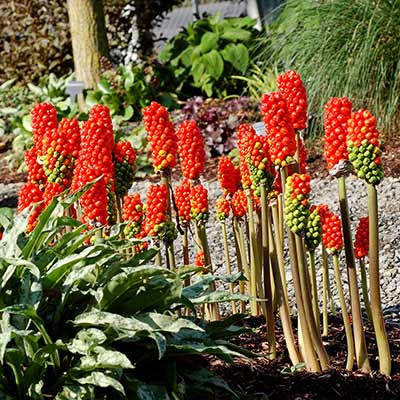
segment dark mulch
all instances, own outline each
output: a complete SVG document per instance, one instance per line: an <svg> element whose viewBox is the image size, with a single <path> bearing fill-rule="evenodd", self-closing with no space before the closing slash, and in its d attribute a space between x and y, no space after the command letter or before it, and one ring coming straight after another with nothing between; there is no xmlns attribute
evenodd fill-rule
<svg viewBox="0 0 400 400"><path fill-rule="evenodd" d="M277 328L278 356L276 360L270 361L267 357L267 342L266 331L262 318L255 318L251 317L244 322L248 325L255 328L254 334L244 334L235 339L235 343L256 353L259 357L251 361L237 361L234 366L219 362L212 362L212 369L227 381L240 398L248 400L253 399L267 400L338 399L361 400L400 399L400 330L398 326L388 324L387 328L392 354L392 375L389 379L376 372L365 374L357 371L351 372L344 369L346 358L346 341L342 323L339 318L330 317L330 325L329 336L323 339L331 361L331 368L323 373L291 372L289 367L290 363L285 347L283 335L281 329ZM371 366L375 371L379 369L377 358L377 350L374 341L374 336L371 326L366 326L366 333Z"/></svg>

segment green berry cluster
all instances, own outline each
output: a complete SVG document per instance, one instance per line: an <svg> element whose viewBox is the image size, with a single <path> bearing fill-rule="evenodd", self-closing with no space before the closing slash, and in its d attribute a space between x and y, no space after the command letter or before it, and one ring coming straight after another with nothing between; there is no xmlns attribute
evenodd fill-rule
<svg viewBox="0 0 400 400"><path fill-rule="evenodd" d="M260 197L261 193L260 192L260 185L263 184L266 186L268 192L270 191L273 181L273 177L266 168L266 164L269 162L267 158L264 158L261 162L258 167L254 165L249 162L249 157L247 157L247 163L249 170L252 184L251 187L257 197Z"/></svg>
<svg viewBox="0 0 400 400"><path fill-rule="evenodd" d="M154 231L159 239L164 241L168 243L173 242L177 237L177 231L174 223L170 221L168 222L163 222L159 224L154 226Z"/></svg>
<svg viewBox="0 0 400 400"><path fill-rule="evenodd" d="M115 175L116 179L115 190L116 194L121 197L126 195L132 184L134 180L135 172L135 168L134 164L128 162L128 156L126 156L123 162L115 162Z"/></svg>
<svg viewBox="0 0 400 400"><path fill-rule="evenodd" d="M320 216L318 210L314 209L310 214L306 224L305 237L305 244L308 251L313 251L317 248L320 243L322 239L322 226Z"/></svg>
<svg viewBox="0 0 400 400"><path fill-rule="evenodd" d="M132 222L132 223L127 224L124 229L124 234L126 238L131 239L135 237L140 232L141 228L141 224L136 222Z"/></svg>

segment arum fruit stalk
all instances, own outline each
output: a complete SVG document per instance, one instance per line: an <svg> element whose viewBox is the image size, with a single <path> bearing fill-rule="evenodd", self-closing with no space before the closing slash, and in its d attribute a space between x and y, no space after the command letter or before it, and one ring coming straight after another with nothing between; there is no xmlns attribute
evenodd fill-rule
<svg viewBox="0 0 400 400"><path fill-rule="evenodd" d="M322 309L323 321L323 325L322 336L328 336L328 312L329 290L329 275L328 262L326 250L322 244L322 256L323 288L323 302Z"/></svg>
<svg viewBox="0 0 400 400"><path fill-rule="evenodd" d="M221 227L223 239L224 253L225 261L227 272L231 276L232 272L230 260L228 243L227 236L226 226L225 221L221 221ZM235 301L231 302L232 307L232 311L235 315L237 313L237 309ZM234 284L232 281L231 283L229 283L230 291L233 295L234 291Z"/></svg>
<svg viewBox="0 0 400 400"><path fill-rule="evenodd" d="M382 310L380 295L379 261L379 243L378 220L378 204L376 187L372 184L368 184L368 198L369 220L369 266L370 288L370 299L371 311L379 355L380 371L383 374L389 376L391 372L391 358L389 345L386 333Z"/></svg>
<svg viewBox="0 0 400 400"><path fill-rule="evenodd" d="M370 304L368 290L368 286L367 277L364 258L360 258L359 261L360 270L362 287L363 300L365 308L366 313L371 324L373 324L373 323Z"/></svg>
<svg viewBox="0 0 400 400"><path fill-rule="evenodd" d="M269 346L270 358L275 360L276 356L276 341L275 334L274 311L274 307L272 299L271 276L269 251L269 230L270 220L267 199L266 186L262 184L260 185L261 201L261 213L262 235L262 257L264 281L264 295L266 300L265 305L266 311L267 333L267 337Z"/></svg>
<svg viewBox="0 0 400 400"><path fill-rule="evenodd" d="M315 252L314 250L309 252L310 277L311 286L313 311L316 325L317 325L318 330L320 327L320 316L318 300L317 282L316 278L315 261Z"/></svg>
<svg viewBox="0 0 400 400"><path fill-rule="evenodd" d="M342 312L342 316L345 330L347 345L347 356L346 369L350 371L353 369L354 359L354 343L352 331L345 298L343 290L343 286L340 272L339 265L338 255L334 253L333 258L335 276L339 299Z"/></svg>
<svg viewBox="0 0 400 400"><path fill-rule="evenodd" d="M345 177L341 175L338 179L339 198L342 221L342 226L345 252L350 295L353 324L353 329L355 346L357 363L358 367L364 372L370 372L371 370L369 362L362 318L356 270L355 265L355 258L353 248L353 242L351 234L350 220L345 183Z"/></svg>
<svg viewBox="0 0 400 400"><path fill-rule="evenodd" d="M242 256L241 251L239 245L238 230L237 226L238 222L236 217L233 217L232 221L232 225L234 234L234 238L236 253L238 271L242 273L243 271L243 267ZM245 294L245 286L243 280L239 280L239 290L240 294ZM240 301L240 311L241 313L245 313L246 309L244 301ZM246 262L247 264L247 260L245 260Z"/></svg>

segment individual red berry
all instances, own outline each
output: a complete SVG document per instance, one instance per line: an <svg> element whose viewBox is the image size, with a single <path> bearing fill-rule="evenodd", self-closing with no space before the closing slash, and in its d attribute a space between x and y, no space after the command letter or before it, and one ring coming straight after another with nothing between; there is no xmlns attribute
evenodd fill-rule
<svg viewBox="0 0 400 400"><path fill-rule="evenodd" d="M141 230L141 228L144 217L143 203L142 202L139 193L125 195L123 199L122 214L122 218L124 222L128 222L124 230L125 236L129 238L135 237Z"/></svg>
<svg viewBox="0 0 400 400"><path fill-rule="evenodd" d="M25 151L24 156L25 163L27 167L28 177L28 181L34 183L41 184L45 184L47 180L44 170L42 166L38 161L38 156L36 147L32 146L29 150Z"/></svg>
<svg viewBox="0 0 400 400"><path fill-rule="evenodd" d="M369 250L369 217L363 217L359 219L359 224L356 231L354 245L354 249L355 257L359 259L363 257L368 256Z"/></svg>
<svg viewBox="0 0 400 400"><path fill-rule="evenodd" d="M381 154L379 139L379 133L376 127L376 118L367 110L361 109L356 112L353 112L348 122L347 146L349 154L349 159L353 165L358 177L365 180L368 184L376 185L380 183L384 175L380 156Z"/></svg>
<svg viewBox="0 0 400 400"><path fill-rule="evenodd" d="M174 128L170 120L168 112L166 108L155 102L151 102L151 104L143 109L143 120L148 136L148 140L150 144L153 163L155 171L163 170L168 168L172 168L176 165L177 147L177 137L175 133Z"/></svg>
<svg viewBox="0 0 400 400"><path fill-rule="evenodd" d="M28 219L26 231L31 233L36 226L38 222L38 218L45 207L43 200L43 193L40 188L38 184L27 182L20 190L18 196L18 212L20 213L27 208L31 211Z"/></svg>
<svg viewBox="0 0 400 400"><path fill-rule="evenodd" d="M178 212L178 216L182 224L186 225L190 222L191 216L191 187L190 183L188 179L184 178L181 184L175 188L175 201L177 208Z"/></svg>
<svg viewBox="0 0 400 400"><path fill-rule="evenodd" d="M190 196L191 208L191 217L194 221L199 222L206 222L208 218L209 214L208 199L208 192L206 188L199 183L191 188Z"/></svg>
<svg viewBox="0 0 400 400"><path fill-rule="evenodd" d="M178 125L176 132L178 140L178 150L182 173L185 178L194 180L198 179L201 174L204 170L204 168L206 157L204 145L204 140L199 128L194 120L186 120Z"/></svg>
<svg viewBox="0 0 400 400"><path fill-rule="evenodd" d="M134 176L136 168L136 154L130 142L126 141L120 141L114 144L113 154L115 173L115 191L117 195L121 197L125 195L128 191L132 184L134 180Z"/></svg>
<svg viewBox="0 0 400 400"><path fill-rule="evenodd" d="M234 165L231 159L224 155L220 157L218 164L218 171L217 175L221 188L226 195L230 195L232 196L235 191L239 188L240 180L240 173L238 169Z"/></svg>
<svg viewBox="0 0 400 400"><path fill-rule="evenodd" d="M39 156L43 155L43 140L46 134L50 133L57 130L57 113L56 109L52 104L48 103L38 103L31 111L31 121L33 140L35 146L37 150Z"/></svg>
<svg viewBox="0 0 400 400"><path fill-rule="evenodd" d="M230 211L231 208L230 203L225 197L222 197L216 200L216 212L218 220L223 221L229 217Z"/></svg>
<svg viewBox="0 0 400 400"><path fill-rule="evenodd" d="M328 166L329 171L342 160L347 160L348 156L346 139L347 135L348 121L351 115L352 104L348 98L344 97L342 98L331 98L324 107L325 112L324 121L324 148L325 156Z"/></svg>
<svg viewBox="0 0 400 400"><path fill-rule="evenodd" d="M277 92L263 94L261 101L261 108L269 149L271 160L275 165L284 166L291 163L296 152L297 148L292 120L287 107L285 99L281 93Z"/></svg>
<svg viewBox="0 0 400 400"><path fill-rule="evenodd" d="M248 208L248 204L247 197L244 191L242 190L238 190L233 194L231 204L232 212L235 217L240 218L247 214Z"/></svg>
<svg viewBox="0 0 400 400"><path fill-rule="evenodd" d="M287 108L290 114L294 129L299 130L305 129L307 124L307 99L306 90L301 79L299 74L294 70L290 70L278 76L277 81L278 90L286 100Z"/></svg>

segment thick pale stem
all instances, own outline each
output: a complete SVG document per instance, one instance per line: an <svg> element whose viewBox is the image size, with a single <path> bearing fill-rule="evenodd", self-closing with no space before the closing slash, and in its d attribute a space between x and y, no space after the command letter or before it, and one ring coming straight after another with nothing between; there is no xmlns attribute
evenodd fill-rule
<svg viewBox="0 0 400 400"><path fill-rule="evenodd" d="M368 290L367 274L366 271L364 258L360 258L359 261L360 270L362 287L363 300L366 312L370 323L373 324L373 323L370 304Z"/></svg>
<svg viewBox="0 0 400 400"><path fill-rule="evenodd" d="M323 283L323 302L322 309L323 321L323 325L322 336L328 336L328 311L329 289L329 276L328 261L325 247L322 245L322 261Z"/></svg>
<svg viewBox="0 0 400 400"><path fill-rule="evenodd" d="M369 267L370 289L370 301L372 317L376 339L378 349L380 366L380 372L385 375L389 376L391 372L391 357L390 350L385 328L381 303L380 292L379 261L379 246L378 213L378 203L376 187L370 184L368 186L369 231Z"/></svg>
<svg viewBox="0 0 400 400"><path fill-rule="evenodd" d="M318 297L318 293L316 276L315 261L315 251L309 251L310 276L311 288L312 292L313 310L315 320L318 330L320 329L320 315Z"/></svg>
<svg viewBox="0 0 400 400"><path fill-rule="evenodd" d="M231 275L232 273L231 264L230 260L228 243L227 236L226 226L225 221L221 221L221 227L223 239L224 253L226 268L228 274ZM235 314L237 313L237 309L235 301L232 301L231 304L232 308L232 312ZM234 291L234 284L232 281L231 283L229 283L230 291L233 295Z"/></svg>
<svg viewBox="0 0 400 400"><path fill-rule="evenodd" d="M353 242L351 232L350 218L346 192L345 177L343 176L338 178L339 198L342 221L342 227L346 260L352 314L353 322L353 328L357 365L364 372L370 372L371 368L369 362L362 318L359 293L358 286L355 262L355 258L353 248Z"/></svg>
<svg viewBox="0 0 400 400"><path fill-rule="evenodd" d="M269 253L270 253L269 246L269 231L268 226L270 225L270 221L268 209L266 188L263 184L260 186L261 196L261 223L262 229L262 258L264 281L264 293L266 301L265 303L266 309L267 335L269 346L270 356L271 360L276 358L276 341L275 334L274 311L274 307L272 299L272 292L271 283L272 279L271 275Z"/></svg>
<svg viewBox="0 0 400 400"><path fill-rule="evenodd" d="M189 248L188 231L188 227L186 223L184 224L183 225L182 246L183 256L183 261L184 265L190 265ZM190 277L189 277L185 279L185 286L190 286Z"/></svg>
<svg viewBox="0 0 400 400"><path fill-rule="evenodd" d="M347 356L346 369L350 371L353 369L354 361L354 343L352 331L345 298L344 294L342 281L339 267L339 263L338 256L334 253L333 258L334 268L336 283L338 291L338 295L340 303L345 330L347 345Z"/></svg>
<svg viewBox="0 0 400 400"><path fill-rule="evenodd" d="M313 314L312 303L310 293L310 286L308 280L308 272L306 264L304 241L299 235L295 235L296 247L300 280L305 312L306 322L309 327L311 337L318 355L322 370L329 368L329 359L325 348L323 345L319 330L317 328ZM306 343L304 343L305 347ZM302 330L303 332L303 325Z"/></svg>
<svg viewBox="0 0 400 400"><path fill-rule="evenodd" d="M243 273L243 257L245 260L245 266L247 263L246 254L242 255L242 252L240 248L239 243L238 222L236 217L233 217L232 222L235 244L236 255L238 271L242 273ZM241 294L245 294L245 285L243 280L239 280L239 291ZM240 311L241 313L245 313L246 309L245 301L241 301L240 304Z"/></svg>

